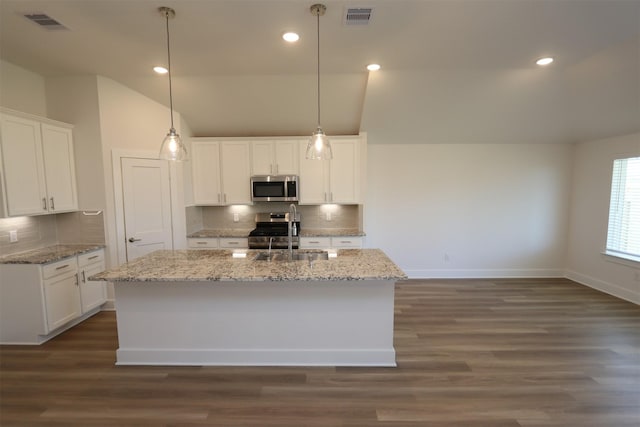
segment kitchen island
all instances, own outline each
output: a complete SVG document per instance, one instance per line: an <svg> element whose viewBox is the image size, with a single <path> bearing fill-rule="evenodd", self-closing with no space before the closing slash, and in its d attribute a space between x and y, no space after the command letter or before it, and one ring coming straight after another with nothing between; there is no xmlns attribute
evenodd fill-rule
<svg viewBox="0 0 640 427"><path fill-rule="evenodd" d="M158 251L93 277L92 280L106 280L114 283L119 344L117 365L263 365L395 366L395 351L393 346L394 290L395 282L407 277L380 249L347 249L337 251L329 260L257 260L255 256L264 251L196 250Z"/></svg>

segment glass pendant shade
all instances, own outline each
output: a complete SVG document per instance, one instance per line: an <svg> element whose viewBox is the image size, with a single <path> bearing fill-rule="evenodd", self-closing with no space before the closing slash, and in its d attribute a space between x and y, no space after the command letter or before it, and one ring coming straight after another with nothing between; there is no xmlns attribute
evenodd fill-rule
<svg viewBox="0 0 640 427"><path fill-rule="evenodd" d="M323 131L321 127L318 127L316 131L312 135L307 145L306 153L305 158L312 160L328 160L332 159L332 152L330 143L328 138Z"/></svg>
<svg viewBox="0 0 640 427"><path fill-rule="evenodd" d="M310 9L311 13L316 17L317 23L317 129L312 135L307 145L305 158L312 160L329 160L333 157L330 143L328 138L325 134L320 124L320 25L319 20L320 16L324 15L326 11L326 6L322 4L313 4Z"/></svg>
<svg viewBox="0 0 640 427"><path fill-rule="evenodd" d="M174 127L173 110L172 84L170 44L169 19L175 18L175 11L168 7L159 7L158 10L166 21L167 58L167 69L169 88L169 103L171 126L169 131L161 145L159 156L160 160L180 161L184 161L188 159L186 147Z"/></svg>
<svg viewBox="0 0 640 427"><path fill-rule="evenodd" d="M182 141L181 138L174 128L171 128L162 143L160 150L159 158L164 160L179 161L183 161L188 158L187 153L186 147Z"/></svg>

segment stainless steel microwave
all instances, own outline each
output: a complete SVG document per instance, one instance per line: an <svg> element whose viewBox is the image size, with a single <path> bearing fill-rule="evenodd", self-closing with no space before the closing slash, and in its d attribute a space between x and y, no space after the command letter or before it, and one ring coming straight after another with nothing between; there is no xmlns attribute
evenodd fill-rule
<svg viewBox="0 0 640 427"><path fill-rule="evenodd" d="M299 197L298 175L257 175L251 177L251 189L252 201L267 202L293 202L298 201Z"/></svg>

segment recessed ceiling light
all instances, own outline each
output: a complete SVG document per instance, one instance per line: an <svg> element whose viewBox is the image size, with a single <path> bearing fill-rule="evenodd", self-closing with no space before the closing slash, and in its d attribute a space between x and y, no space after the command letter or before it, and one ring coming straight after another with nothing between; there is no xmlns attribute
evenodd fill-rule
<svg viewBox="0 0 640 427"><path fill-rule="evenodd" d="M286 32L288 33L284 33L282 37L285 41L292 43L298 41L300 37L299 36L297 33L291 32Z"/></svg>
<svg viewBox="0 0 640 427"><path fill-rule="evenodd" d="M536 64L539 65L543 66L551 64L554 60L554 58L550 57L543 57L545 58L541 58L536 61Z"/></svg>
<svg viewBox="0 0 640 427"><path fill-rule="evenodd" d="M367 70L372 71L377 71L382 67L378 64L370 64L368 65L367 66Z"/></svg>
<svg viewBox="0 0 640 427"><path fill-rule="evenodd" d="M168 71L165 67L159 66L157 66L153 68L154 71L159 74L164 74L168 73Z"/></svg>

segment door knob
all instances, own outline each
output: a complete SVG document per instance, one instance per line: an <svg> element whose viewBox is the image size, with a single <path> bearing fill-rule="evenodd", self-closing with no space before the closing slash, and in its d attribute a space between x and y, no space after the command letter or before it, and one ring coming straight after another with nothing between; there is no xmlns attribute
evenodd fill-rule
<svg viewBox="0 0 640 427"><path fill-rule="evenodd" d="M127 240L132 243L138 241L139 241L143 239L137 239L133 237L131 237Z"/></svg>

